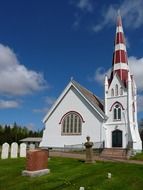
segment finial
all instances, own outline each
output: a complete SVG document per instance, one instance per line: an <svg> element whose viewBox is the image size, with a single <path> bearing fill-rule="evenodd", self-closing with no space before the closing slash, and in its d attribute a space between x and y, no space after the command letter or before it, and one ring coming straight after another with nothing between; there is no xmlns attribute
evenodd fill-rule
<svg viewBox="0 0 143 190"><path fill-rule="evenodd" d="M70 80L72 81L73 80L73 76L71 76Z"/></svg>

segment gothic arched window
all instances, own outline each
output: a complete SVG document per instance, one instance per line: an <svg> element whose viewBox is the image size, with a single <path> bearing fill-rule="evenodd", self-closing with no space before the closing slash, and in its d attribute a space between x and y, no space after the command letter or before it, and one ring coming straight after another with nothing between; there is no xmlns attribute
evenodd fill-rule
<svg viewBox="0 0 143 190"><path fill-rule="evenodd" d="M111 92L111 96L114 96L114 89L112 87Z"/></svg>
<svg viewBox="0 0 143 190"><path fill-rule="evenodd" d="M62 135L80 135L82 132L82 121L83 123L82 119L78 113L72 111L70 112L64 116L62 123Z"/></svg>
<svg viewBox="0 0 143 190"><path fill-rule="evenodd" d="M116 83L115 88L115 96L118 96L118 85Z"/></svg>
<svg viewBox="0 0 143 190"><path fill-rule="evenodd" d="M123 95L123 87L120 87L120 95Z"/></svg>
<svg viewBox="0 0 143 190"><path fill-rule="evenodd" d="M114 114L113 112L113 116L114 120L121 120L121 108L118 104L116 105L115 106L113 110Z"/></svg>

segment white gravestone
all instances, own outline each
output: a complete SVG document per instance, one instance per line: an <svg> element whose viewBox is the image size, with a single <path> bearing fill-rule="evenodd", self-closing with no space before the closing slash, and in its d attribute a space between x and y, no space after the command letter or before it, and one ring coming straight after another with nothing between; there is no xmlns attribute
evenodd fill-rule
<svg viewBox="0 0 143 190"><path fill-rule="evenodd" d="M20 157L26 157L26 144L25 143L21 143L20 146Z"/></svg>
<svg viewBox="0 0 143 190"><path fill-rule="evenodd" d="M112 175L111 173L108 173L108 179L111 179Z"/></svg>
<svg viewBox="0 0 143 190"><path fill-rule="evenodd" d="M9 154L9 144L8 143L4 143L2 146L1 159L7 159Z"/></svg>
<svg viewBox="0 0 143 190"><path fill-rule="evenodd" d="M14 141L11 145L11 158L17 158L18 156L18 144L15 142Z"/></svg>
<svg viewBox="0 0 143 190"><path fill-rule="evenodd" d="M35 148L35 144L31 143L29 147L30 150L34 150Z"/></svg>

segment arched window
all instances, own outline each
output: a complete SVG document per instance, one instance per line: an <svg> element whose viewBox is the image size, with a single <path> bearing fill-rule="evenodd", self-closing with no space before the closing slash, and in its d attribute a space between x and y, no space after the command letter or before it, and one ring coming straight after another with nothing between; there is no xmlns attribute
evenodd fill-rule
<svg viewBox="0 0 143 190"><path fill-rule="evenodd" d="M123 95L123 87L120 87L120 95Z"/></svg>
<svg viewBox="0 0 143 190"><path fill-rule="evenodd" d="M75 112L72 111L70 112L64 116L62 123L62 135L80 135L82 132L82 118Z"/></svg>
<svg viewBox="0 0 143 190"><path fill-rule="evenodd" d="M111 96L114 96L114 89L112 87L111 92Z"/></svg>
<svg viewBox="0 0 143 190"><path fill-rule="evenodd" d="M118 104L116 105L115 106L113 110L114 114L113 112L113 115L114 120L121 120L121 109L119 105Z"/></svg>
<svg viewBox="0 0 143 190"><path fill-rule="evenodd" d="M115 96L118 96L118 85L116 83L115 88Z"/></svg>

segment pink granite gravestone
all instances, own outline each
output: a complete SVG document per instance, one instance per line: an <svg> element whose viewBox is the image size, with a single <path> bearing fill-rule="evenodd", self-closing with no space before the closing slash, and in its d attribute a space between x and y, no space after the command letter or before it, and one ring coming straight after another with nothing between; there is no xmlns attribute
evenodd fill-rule
<svg viewBox="0 0 143 190"><path fill-rule="evenodd" d="M48 173L51 171L48 168L48 151L46 150L34 149L36 150L30 150L27 152L26 161L26 170L23 171L22 174L23 175L34 177L35 176L40 176Z"/></svg>

